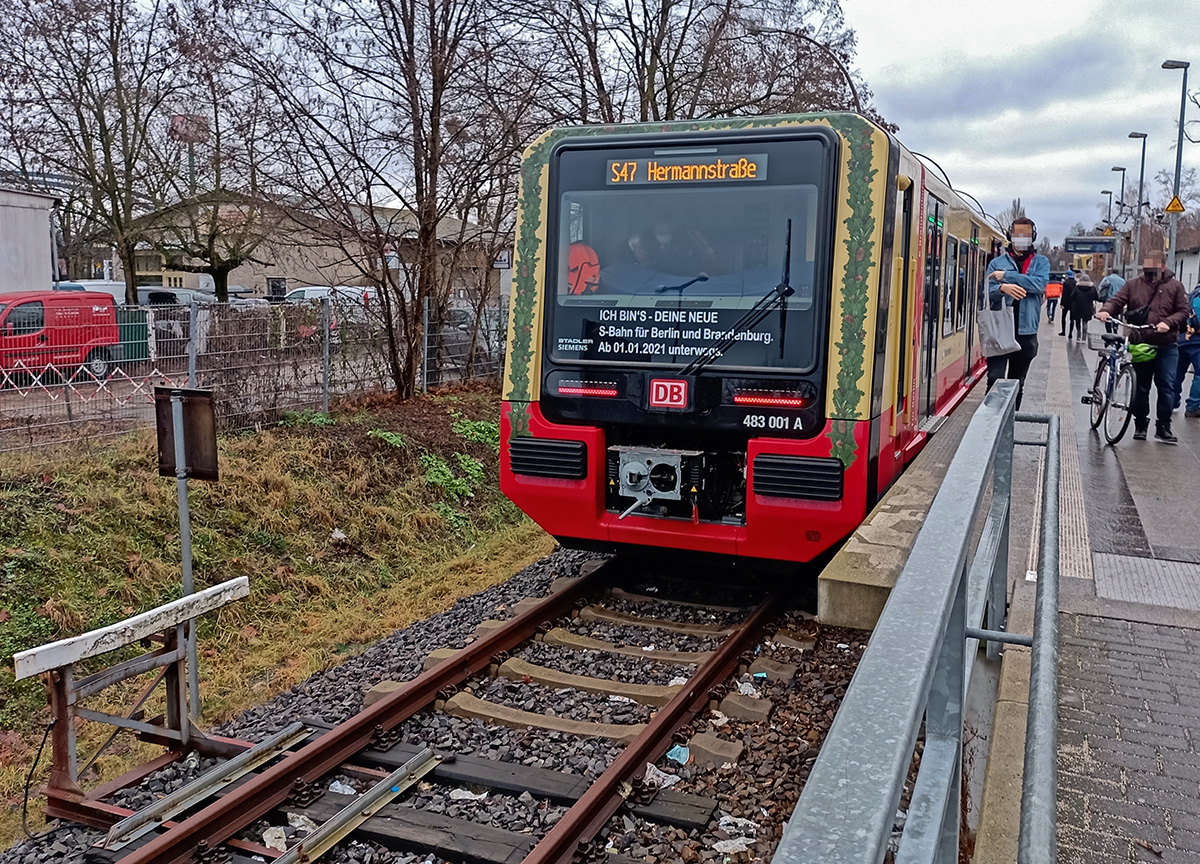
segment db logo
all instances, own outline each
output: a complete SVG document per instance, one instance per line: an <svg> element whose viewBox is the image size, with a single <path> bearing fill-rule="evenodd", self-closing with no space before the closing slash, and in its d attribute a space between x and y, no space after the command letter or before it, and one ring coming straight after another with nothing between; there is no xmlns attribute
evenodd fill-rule
<svg viewBox="0 0 1200 864"><path fill-rule="evenodd" d="M650 407L669 408L687 408L688 402L688 382L684 380L654 379L650 383L650 394L649 403Z"/></svg>

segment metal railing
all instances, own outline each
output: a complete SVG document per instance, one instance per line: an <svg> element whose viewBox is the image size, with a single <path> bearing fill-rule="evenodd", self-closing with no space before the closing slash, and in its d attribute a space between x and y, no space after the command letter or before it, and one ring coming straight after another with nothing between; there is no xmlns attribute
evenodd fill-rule
<svg viewBox="0 0 1200 864"><path fill-rule="evenodd" d="M965 697L980 640L987 639L989 655L996 658L1001 643L1033 645L1018 860L1022 864L1049 864L1056 859L1056 760L1059 433L1058 416L1016 413L1016 381L1000 381L986 397L972 419L886 605L774 855L775 864L879 864L886 856L923 719L924 749L895 858L896 864L955 864L959 859ZM1014 444L1046 447L1033 638L1003 632L1006 611L1013 452ZM1014 422L1046 425L1046 440L1014 441ZM973 557L970 544L987 497L990 474L991 500Z"/></svg>
<svg viewBox="0 0 1200 864"><path fill-rule="evenodd" d="M69 318L47 303L21 312L12 329L0 295L0 310L7 318L0 326L0 452L46 450L54 445L93 442L154 424L153 390L157 386L194 387L214 390L219 430L227 433L276 424L287 412L327 412L332 398L393 389L388 333L381 307L330 301L270 304L264 301L116 307L115 314L93 314L91 309L71 309ZM421 388L467 380L497 378L502 371L507 308L494 302L485 307L476 327L474 310L452 310L441 318L425 314Z"/></svg>

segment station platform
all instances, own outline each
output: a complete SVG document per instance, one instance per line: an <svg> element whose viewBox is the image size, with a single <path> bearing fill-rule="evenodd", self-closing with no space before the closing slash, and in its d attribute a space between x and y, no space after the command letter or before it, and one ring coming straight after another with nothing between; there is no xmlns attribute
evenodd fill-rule
<svg viewBox="0 0 1200 864"><path fill-rule="evenodd" d="M1115 448L1090 429L1088 409L1079 399L1091 383L1097 355L1080 343L1058 336L1058 325L1043 321L1038 356L1028 376L1022 411L1057 413L1061 423L1058 858L1059 863L1200 862L1200 419L1185 419L1181 408L1172 419L1179 444L1132 440L1132 429ZM1005 651L974 857L976 864L1015 861L1028 678L1028 648ZM1042 448L1018 448L1014 458L1013 545L1010 555L1010 630L1030 633L1035 585L1025 574L1036 569L1034 516L1040 506L1035 490Z"/></svg>

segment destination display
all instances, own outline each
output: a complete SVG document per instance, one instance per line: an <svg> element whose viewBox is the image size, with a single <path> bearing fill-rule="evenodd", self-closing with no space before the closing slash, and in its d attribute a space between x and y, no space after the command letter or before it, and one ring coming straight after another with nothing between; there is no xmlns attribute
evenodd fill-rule
<svg viewBox="0 0 1200 864"><path fill-rule="evenodd" d="M651 158L620 160L609 160L606 185L612 186L672 184L695 182L733 181L740 182L766 180L768 155L764 153L733 156Z"/></svg>

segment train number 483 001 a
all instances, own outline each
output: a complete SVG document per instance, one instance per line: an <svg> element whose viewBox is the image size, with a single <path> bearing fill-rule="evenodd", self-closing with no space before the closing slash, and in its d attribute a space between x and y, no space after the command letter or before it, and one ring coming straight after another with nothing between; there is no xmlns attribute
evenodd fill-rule
<svg viewBox="0 0 1200 864"><path fill-rule="evenodd" d="M777 430L802 430L802 420L799 416L795 417L755 414L747 414L743 421L743 425L749 428Z"/></svg>

